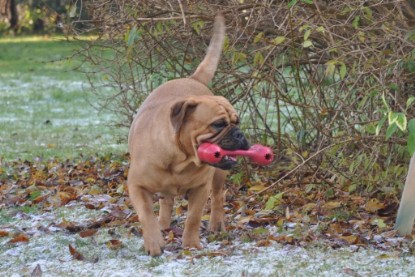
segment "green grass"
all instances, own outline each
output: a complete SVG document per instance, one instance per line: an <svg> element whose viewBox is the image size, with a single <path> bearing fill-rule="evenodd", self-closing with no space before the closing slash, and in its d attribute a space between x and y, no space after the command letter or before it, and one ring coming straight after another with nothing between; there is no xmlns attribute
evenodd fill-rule
<svg viewBox="0 0 415 277"><path fill-rule="evenodd" d="M121 153L126 152L126 144L118 142L119 138L128 136L108 126L113 115L98 112L90 104L99 101L95 95L88 93L88 84L84 75L73 68L80 66L80 61L71 57L74 51L80 47L81 42L69 42L61 38L27 37L14 39L8 38L0 39L0 157L7 160L57 157L64 158L71 158L82 154L87 156L96 154Z"/></svg>

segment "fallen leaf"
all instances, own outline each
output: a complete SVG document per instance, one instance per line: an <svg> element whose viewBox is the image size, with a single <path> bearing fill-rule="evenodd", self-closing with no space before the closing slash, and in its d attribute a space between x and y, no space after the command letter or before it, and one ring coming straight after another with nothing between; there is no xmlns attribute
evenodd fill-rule
<svg viewBox="0 0 415 277"><path fill-rule="evenodd" d="M84 230L79 233L80 237L84 238L85 237L89 237L94 235L97 231L97 229L86 229L88 230Z"/></svg>
<svg viewBox="0 0 415 277"><path fill-rule="evenodd" d="M385 228L387 226L383 220L384 219L378 218L374 218L376 219L373 219L370 221L371 225L377 226L381 229Z"/></svg>
<svg viewBox="0 0 415 277"><path fill-rule="evenodd" d="M168 243L169 242L173 242L175 237L174 234L174 233L171 229L168 234L166 239Z"/></svg>
<svg viewBox="0 0 415 277"><path fill-rule="evenodd" d="M315 203L309 203L305 205L302 208L303 212L307 212L306 213L311 211L318 205Z"/></svg>
<svg viewBox="0 0 415 277"><path fill-rule="evenodd" d="M9 236L9 232L1 230L0 231L0 237L4 237Z"/></svg>
<svg viewBox="0 0 415 277"><path fill-rule="evenodd" d="M85 260L84 256L69 244L69 249L70 253L74 259L81 261Z"/></svg>
<svg viewBox="0 0 415 277"><path fill-rule="evenodd" d="M366 203L365 208L366 211L371 213L375 213L379 210L385 207L385 205L377 199L376 198L372 198Z"/></svg>
<svg viewBox="0 0 415 277"><path fill-rule="evenodd" d="M265 189L266 188L265 186L261 184L262 185L255 185L249 188L248 190L251 191L261 191Z"/></svg>
<svg viewBox="0 0 415 277"><path fill-rule="evenodd" d="M19 234L14 237L14 238L9 241L9 243L17 243L22 242L27 243L29 241L29 237L26 235L22 233Z"/></svg>
<svg viewBox="0 0 415 277"><path fill-rule="evenodd" d="M75 223L67 221L68 220L63 219L62 222L57 225L60 228L65 229L71 232L79 232L80 230L79 226L76 226Z"/></svg>
<svg viewBox="0 0 415 277"><path fill-rule="evenodd" d="M334 222L329 225L328 232L332 234L342 234L344 232L345 226L342 222Z"/></svg>
<svg viewBox="0 0 415 277"><path fill-rule="evenodd" d="M259 247L266 247L271 245L271 241L268 239L266 240L261 240L257 242L256 246Z"/></svg>
<svg viewBox="0 0 415 277"><path fill-rule="evenodd" d="M88 203L84 205L86 206L85 207L88 209L94 210L98 209L95 205Z"/></svg>
<svg viewBox="0 0 415 277"><path fill-rule="evenodd" d="M340 238L350 244L356 244L358 241L358 236L354 235L348 235L344 236L340 236Z"/></svg>
<svg viewBox="0 0 415 277"><path fill-rule="evenodd" d="M122 247L122 242L119 240L109 240L106 244L108 248L114 250L118 249Z"/></svg>
<svg viewBox="0 0 415 277"><path fill-rule="evenodd" d="M227 256L228 256L228 253L219 251L214 251L212 252L208 252L195 255L194 258L210 257Z"/></svg>
<svg viewBox="0 0 415 277"><path fill-rule="evenodd" d="M239 221L237 223L240 225L245 224L249 222L250 222L250 220L254 217L252 216L247 216L245 217L241 217Z"/></svg>
<svg viewBox="0 0 415 277"><path fill-rule="evenodd" d="M43 272L42 272L41 268L39 264L37 264L37 265L30 275L32 277L41 277Z"/></svg>
<svg viewBox="0 0 415 277"><path fill-rule="evenodd" d="M356 270L349 268L345 268L344 267L343 272L350 276L357 277L362 276L357 272L356 271Z"/></svg>
<svg viewBox="0 0 415 277"><path fill-rule="evenodd" d="M208 214L204 215L203 215L201 219L203 221L208 221L210 219L210 215Z"/></svg>
<svg viewBox="0 0 415 277"><path fill-rule="evenodd" d="M45 200L46 198L47 200L48 195L41 195L39 196L34 199L33 198L33 203L36 204L37 204Z"/></svg>
<svg viewBox="0 0 415 277"><path fill-rule="evenodd" d="M335 201L330 201L326 203L321 207L325 210L331 210L339 207L343 204L341 202Z"/></svg>
<svg viewBox="0 0 415 277"><path fill-rule="evenodd" d="M381 254L375 258L379 259L387 259L391 257L391 256L385 253Z"/></svg>
<svg viewBox="0 0 415 277"><path fill-rule="evenodd" d="M271 240L275 241L279 243L283 243L292 244L294 243L294 238L290 235L283 235L279 236L276 237L274 236L269 236L268 239Z"/></svg>

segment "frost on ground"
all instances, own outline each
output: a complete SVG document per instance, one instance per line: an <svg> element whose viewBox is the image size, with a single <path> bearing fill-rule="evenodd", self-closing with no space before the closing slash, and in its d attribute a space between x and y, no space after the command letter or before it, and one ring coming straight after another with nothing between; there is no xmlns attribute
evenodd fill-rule
<svg viewBox="0 0 415 277"><path fill-rule="evenodd" d="M126 151L125 139L127 135L126 130L121 131L117 128L109 127L113 122L114 115L99 111L94 107L98 101L97 96L89 92L89 85L79 77L73 75L71 79L54 78L47 76L33 76L29 74L0 75L0 149L4 149L2 156L9 159L31 159L35 156L44 156L48 157L63 156L67 158L81 154L88 155L96 153L122 153ZM124 138L124 142L120 143L120 138Z"/></svg>
<svg viewBox="0 0 415 277"><path fill-rule="evenodd" d="M16 233L23 232L31 237L26 241L11 243L10 236L0 237L0 276L29 276L36 273L42 272L41 276L244 276L412 276L415 271L414 257L406 253L397 250L386 252L374 249L353 246L336 249L320 246L299 247L274 243L264 247L258 247L252 243L246 243L239 240L208 242L204 239L204 250L199 251L176 249L165 252L161 257L153 258L146 255L142 249L143 241L139 234L132 234L131 227L122 227L118 226L101 228L92 236L81 237L79 233L71 233L62 226L67 222L75 222L81 225L89 221L105 216L106 212L101 210L89 210L82 205L74 204L41 213L24 211L20 209L9 209L0 211L0 228L3 232ZM82 259L70 252L69 245L81 255Z"/></svg>

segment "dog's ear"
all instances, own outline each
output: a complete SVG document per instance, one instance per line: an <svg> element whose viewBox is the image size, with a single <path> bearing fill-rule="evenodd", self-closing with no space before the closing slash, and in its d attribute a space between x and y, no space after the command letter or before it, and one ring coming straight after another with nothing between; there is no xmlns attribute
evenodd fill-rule
<svg viewBox="0 0 415 277"><path fill-rule="evenodd" d="M189 100L180 101L176 102L171 109L170 117L173 128L175 132L175 133L179 133L180 129L185 122L187 118L195 109L198 103L193 99L187 99Z"/></svg>

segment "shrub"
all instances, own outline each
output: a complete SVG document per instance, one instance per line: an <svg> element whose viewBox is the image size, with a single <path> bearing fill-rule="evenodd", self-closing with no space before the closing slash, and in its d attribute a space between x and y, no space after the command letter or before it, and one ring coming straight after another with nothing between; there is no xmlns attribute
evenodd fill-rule
<svg viewBox="0 0 415 277"><path fill-rule="evenodd" d="M98 33L98 38L79 52L91 70L89 74L92 90L102 96L101 106L117 115L117 125L128 127L137 108L149 92L167 80L190 75L203 57L210 38L211 25L215 14L220 11L226 16L227 36L222 60L212 87L215 93L226 96L239 110L242 116L245 130L254 140L273 145L280 158L289 156L295 164L310 159L304 168L316 176L345 186L351 191L356 190L356 184L366 184L359 187L371 191L377 188L386 193L394 193L405 172L408 149L412 153L415 147L414 94L415 52L414 48L415 34L411 29L415 22L415 8L410 1L313 1L309 0L273 1L190 1L185 4L180 1L117 1L90 1L85 8L89 11L90 21L81 21L88 30ZM298 176L305 174L303 170L297 172Z"/></svg>

